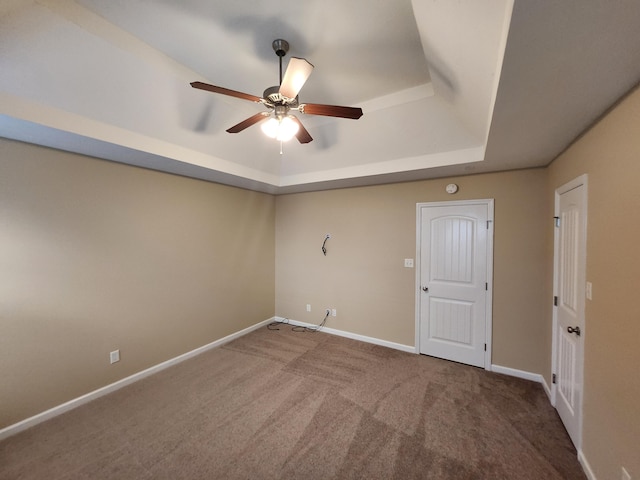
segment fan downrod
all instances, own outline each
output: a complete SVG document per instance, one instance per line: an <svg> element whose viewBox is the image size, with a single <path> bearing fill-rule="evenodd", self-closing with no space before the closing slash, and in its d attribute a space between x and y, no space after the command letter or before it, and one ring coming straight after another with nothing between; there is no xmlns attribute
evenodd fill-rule
<svg viewBox="0 0 640 480"><path fill-rule="evenodd" d="M279 59L279 85L282 84L282 80L283 76L282 71L282 59L286 54L289 50L289 43L285 40L281 39L277 39L272 42L272 47Z"/></svg>

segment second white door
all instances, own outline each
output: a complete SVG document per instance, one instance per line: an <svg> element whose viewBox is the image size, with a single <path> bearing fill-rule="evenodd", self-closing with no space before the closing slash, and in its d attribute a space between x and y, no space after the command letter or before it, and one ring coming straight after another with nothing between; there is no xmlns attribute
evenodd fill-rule
<svg viewBox="0 0 640 480"><path fill-rule="evenodd" d="M583 369L585 326L584 316L585 304L586 232L586 176L579 178L560 188L556 193L556 215L558 223L556 230L556 250L555 254L556 296L554 344L555 364L557 387L555 391L555 406L576 448L580 449L581 436Z"/></svg>
<svg viewBox="0 0 640 480"><path fill-rule="evenodd" d="M419 293L418 309L419 349L420 353L480 367L488 367L487 337L487 304L490 300L488 259L490 255L492 224L489 220L492 213L492 200L466 202L454 202L418 205L419 251Z"/></svg>

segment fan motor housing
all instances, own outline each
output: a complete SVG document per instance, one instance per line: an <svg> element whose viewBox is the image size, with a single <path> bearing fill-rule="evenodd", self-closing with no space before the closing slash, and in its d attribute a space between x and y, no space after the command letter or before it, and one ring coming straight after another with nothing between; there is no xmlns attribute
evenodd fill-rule
<svg viewBox="0 0 640 480"><path fill-rule="evenodd" d="M273 86L264 90L263 98L269 101L273 106L285 104L293 108L297 107L298 103L298 96L294 99L290 99L283 96L279 93L280 87L278 86ZM268 103L267 106L271 106Z"/></svg>

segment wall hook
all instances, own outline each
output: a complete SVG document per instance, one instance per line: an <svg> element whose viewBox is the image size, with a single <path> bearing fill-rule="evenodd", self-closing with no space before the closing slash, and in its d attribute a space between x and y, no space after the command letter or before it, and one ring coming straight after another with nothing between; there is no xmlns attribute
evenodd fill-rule
<svg viewBox="0 0 640 480"><path fill-rule="evenodd" d="M330 234L327 234L325 237L324 241L322 245L322 251L325 256L326 256L327 252L326 245L327 240L332 237L331 236Z"/></svg>

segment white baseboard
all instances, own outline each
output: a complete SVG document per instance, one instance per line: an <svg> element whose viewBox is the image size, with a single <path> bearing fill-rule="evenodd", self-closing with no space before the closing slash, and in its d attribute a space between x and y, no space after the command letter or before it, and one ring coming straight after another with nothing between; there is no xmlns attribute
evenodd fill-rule
<svg viewBox="0 0 640 480"><path fill-rule="evenodd" d="M272 318L262 321L254 325L171 359L139 372L108 385L88 393L14 424L6 427L0 430L0 440L7 438L42 422L73 409L100 397L124 387L155 373L212 349L223 345L250 332L270 323L277 319L273 316Z"/></svg>
<svg viewBox="0 0 640 480"><path fill-rule="evenodd" d="M550 402L553 404L552 401L552 394L551 390L544 377L545 376L541 376L541 383Z"/></svg>
<svg viewBox="0 0 640 480"><path fill-rule="evenodd" d="M582 467L588 479L589 480L597 480L595 475L592 470L582 450L578 450L578 460Z"/></svg>
<svg viewBox="0 0 640 480"><path fill-rule="evenodd" d="M544 379L542 375L533 373L526 371L515 369L494 364L491 364L491 371L502 374L533 381L540 383L544 383Z"/></svg>
<svg viewBox="0 0 640 480"><path fill-rule="evenodd" d="M498 365L492 364L491 367L491 371L498 373L507 375L528 380L533 381L539 383L543 386L545 393L551 402L551 390L548 385L546 381L542 375Z"/></svg>
<svg viewBox="0 0 640 480"><path fill-rule="evenodd" d="M416 353L415 347L388 341L344 331L327 327L323 327L321 330L322 332L373 344L383 346L394 349L410 353ZM276 321L286 321L292 325L308 327L316 327L316 325L281 317L276 317Z"/></svg>

